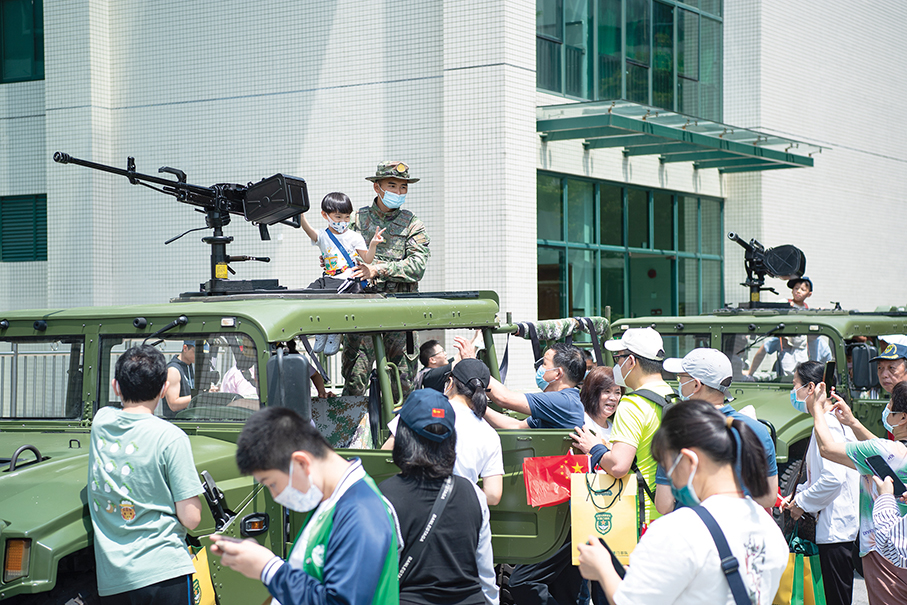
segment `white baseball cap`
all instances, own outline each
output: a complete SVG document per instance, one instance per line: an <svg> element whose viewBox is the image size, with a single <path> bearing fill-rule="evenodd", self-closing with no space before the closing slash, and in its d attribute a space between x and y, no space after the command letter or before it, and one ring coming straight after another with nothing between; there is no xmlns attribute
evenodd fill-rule
<svg viewBox="0 0 907 605"><path fill-rule="evenodd" d="M663 366L664 370L673 374L684 373L698 380L703 384L726 394L733 379L733 369L729 358L719 350L708 348L696 348L691 351L683 358L670 358L665 360Z"/></svg>
<svg viewBox="0 0 907 605"><path fill-rule="evenodd" d="M631 328L626 330L620 339L609 340L605 344L606 349L613 352L623 351L627 350L631 353L647 359L659 361L663 359L665 355L662 337L657 331L650 327L644 328Z"/></svg>
<svg viewBox="0 0 907 605"><path fill-rule="evenodd" d="M889 344L896 344L903 345L907 346L907 336L903 335L891 334L889 335L884 335L877 337L881 340L883 340Z"/></svg>

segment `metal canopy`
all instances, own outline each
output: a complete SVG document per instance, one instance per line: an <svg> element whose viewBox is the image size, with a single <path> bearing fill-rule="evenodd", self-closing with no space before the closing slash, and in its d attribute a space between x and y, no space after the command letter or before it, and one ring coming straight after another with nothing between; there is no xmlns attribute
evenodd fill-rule
<svg viewBox="0 0 907 605"><path fill-rule="evenodd" d="M576 103L537 107L537 131L545 142L582 139L585 149L622 148L625 156L658 155L662 163L692 162L695 169L718 168L721 173L751 172L775 169L813 166L813 155L822 151L823 147L787 138L701 119L623 100Z"/></svg>

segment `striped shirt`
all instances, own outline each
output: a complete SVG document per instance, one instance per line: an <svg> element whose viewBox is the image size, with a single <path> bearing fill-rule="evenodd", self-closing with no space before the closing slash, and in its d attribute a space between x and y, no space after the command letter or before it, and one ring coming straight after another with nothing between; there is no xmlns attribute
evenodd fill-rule
<svg viewBox="0 0 907 605"><path fill-rule="evenodd" d="M894 495L888 494L881 494L876 498L873 509L873 522L875 530L875 540L876 550L887 559L898 567L907 568L907 517L901 517Z"/></svg>

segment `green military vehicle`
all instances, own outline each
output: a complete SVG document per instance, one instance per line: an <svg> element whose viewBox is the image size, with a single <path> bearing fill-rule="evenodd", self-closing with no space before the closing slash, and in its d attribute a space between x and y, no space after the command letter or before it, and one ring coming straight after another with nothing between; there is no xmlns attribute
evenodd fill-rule
<svg viewBox="0 0 907 605"><path fill-rule="evenodd" d="M115 361L128 347L148 341L169 354L179 353L185 340L195 342L195 387L191 404L171 420L189 435L198 471L211 478L209 505L198 528L190 534L198 544L217 530L238 537L251 537L285 557L304 517L275 505L268 491L237 472L234 444L246 418L263 405L286 405L308 414L343 456L362 458L366 469L378 482L398 472L388 452L377 449L389 435L386 426L393 412L400 370L384 358L381 332L402 330L438 336L449 330L464 336L481 329L486 358L497 376L497 359L492 334L516 332L517 326L498 323L499 304L495 293L319 295L290 292L178 298L170 304L0 312L0 553L2 557L0 600L15 603L92 603L96 592L90 506L118 513L119 497L89 499L86 483L91 419L101 406L118 405L110 385ZM490 512L496 560L511 563L542 561L562 544L570 528L567 505L533 510L526 502L521 466L523 457L562 454L571 445L567 430L501 431L505 471L503 498ZM301 380L279 343L329 333L369 333L377 351L377 397L309 398L307 363ZM210 557L212 576L220 605L262 602L267 595L261 585L219 565L217 557ZM245 368L253 392L231 393L209 389L236 366ZM596 318L594 331L604 333L608 323Z"/></svg>
<svg viewBox="0 0 907 605"><path fill-rule="evenodd" d="M652 326L663 336L667 356L680 358L694 348L709 347L723 351L732 361L734 377L729 393L734 399L732 405L737 409L752 405L758 418L771 425L776 441L776 452L782 486L794 474L804 454L813 425L811 418L794 410L789 399L795 364L807 360L836 362L837 391L852 407L855 415L865 426L880 436L885 435L881 420L881 411L887 404L886 394L880 389L875 362L868 361L877 354L880 336L907 333L907 314L902 311L885 311L865 312L838 310L803 310L776 308L722 309L710 314L680 317L653 316L619 320L613 324L614 336L619 336L626 328Z"/></svg>

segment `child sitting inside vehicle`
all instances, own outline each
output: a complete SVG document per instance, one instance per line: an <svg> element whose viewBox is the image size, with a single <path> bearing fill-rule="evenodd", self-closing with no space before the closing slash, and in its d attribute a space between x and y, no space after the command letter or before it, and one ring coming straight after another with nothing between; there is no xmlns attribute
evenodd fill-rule
<svg viewBox="0 0 907 605"><path fill-rule="evenodd" d="M367 264L372 262L378 244L384 241L382 234L385 229L378 229L367 247L361 233L348 229L353 207L348 195L338 192L326 194L321 203L322 217L328 221L328 228L322 231L316 231L306 220L305 214L301 214L301 226L314 244L320 248L324 268L322 277L307 286L308 289L332 290L341 293L360 293L362 286L359 281L349 278L360 262ZM317 335L313 351L334 355L339 349L341 334Z"/></svg>

